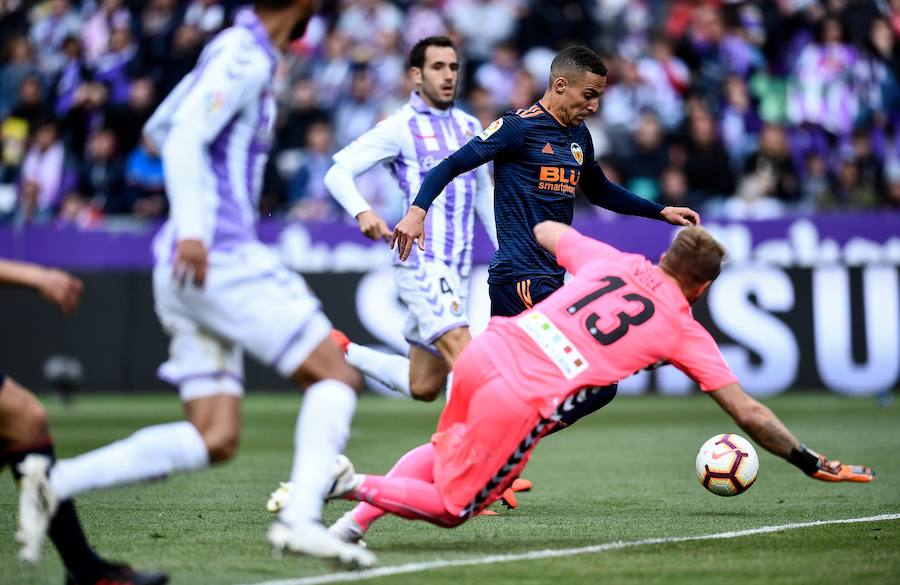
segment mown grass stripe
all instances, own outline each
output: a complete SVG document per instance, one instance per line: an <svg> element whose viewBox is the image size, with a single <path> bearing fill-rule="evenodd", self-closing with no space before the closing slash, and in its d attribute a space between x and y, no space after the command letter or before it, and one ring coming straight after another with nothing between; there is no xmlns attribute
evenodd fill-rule
<svg viewBox="0 0 900 585"><path fill-rule="evenodd" d="M883 514L874 516L843 519L836 519L794 523L702 535L674 537L662 537L628 541L618 541L576 548L562 549L550 549L511 554L484 556L466 559L438 560L383 567L359 571L347 571L308 577L257 582L249 585L314 585L360 581L395 575L413 573L446 568L546 559L598 553L640 546L733 538L819 526L900 520L900 514Z"/></svg>

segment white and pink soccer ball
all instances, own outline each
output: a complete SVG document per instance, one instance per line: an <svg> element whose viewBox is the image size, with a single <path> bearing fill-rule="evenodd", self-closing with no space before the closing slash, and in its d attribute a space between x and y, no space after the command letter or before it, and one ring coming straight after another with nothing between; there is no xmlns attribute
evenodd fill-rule
<svg viewBox="0 0 900 585"><path fill-rule="evenodd" d="M726 497L738 495L747 490L756 481L759 465L759 460L753 445L741 436L729 433L712 436L702 446L696 458L696 472L702 486L714 494Z"/></svg>

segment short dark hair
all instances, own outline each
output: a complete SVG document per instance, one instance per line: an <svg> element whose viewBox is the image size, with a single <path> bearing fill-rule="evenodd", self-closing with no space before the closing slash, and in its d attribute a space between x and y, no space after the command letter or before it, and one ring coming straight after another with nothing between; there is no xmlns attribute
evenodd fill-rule
<svg viewBox="0 0 900 585"><path fill-rule="evenodd" d="M607 68L601 59L595 52L588 48L583 46L574 46L565 49L556 55L551 64L550 73L551 83L554 78L578 73L589 72L604 77L607 75Z"/></svg>
<svg viewBox="0 0 900 585"><path fill-rule="evenodd" d="M453 49L458 55L458 50L453 41L448 36L431 36L419 40L412 48L409 53L408 66L411 68L423 68L425 63L426 50L430 47L448 47Z"/></svg>

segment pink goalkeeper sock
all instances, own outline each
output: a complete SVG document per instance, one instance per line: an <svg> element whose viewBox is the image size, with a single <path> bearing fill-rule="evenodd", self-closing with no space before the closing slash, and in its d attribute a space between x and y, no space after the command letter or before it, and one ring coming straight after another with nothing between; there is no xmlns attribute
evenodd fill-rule
<svg viewBox="0 0 900 585"><path fill-rule="evenodd" d="M384 477L388 478L401 477L415 478L429 483L433 483L433 467L434 459L433 446L430 442L410 450L400 458ZM352 516L363 531L367 531L372 523L383 516L387 512L383 509L365 502L361 502L351 512Z"/></svg>
<svg viewBox="0 0 900 585"><path fill-rule="evenodd" d="M421 520L444 527L454 527L463 521L446 510L439 489L432 483L410 477L391 477L366 475L362 484L352 495L353 499L368 502L383 510L408 519Z"/></svg>

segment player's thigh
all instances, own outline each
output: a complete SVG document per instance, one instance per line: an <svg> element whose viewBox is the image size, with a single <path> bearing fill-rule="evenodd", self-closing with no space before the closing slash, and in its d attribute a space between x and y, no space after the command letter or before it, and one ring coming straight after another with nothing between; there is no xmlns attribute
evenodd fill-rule
<svg viewBox="0 0 900 585"><path fill-rule="evenodd" d="M184 406L187 418L199 431L207 448L211 461L221 461L228 460L236 454L240 433L240 409L241 397L231 394L221 393L201 397L186 401Z"/></svg>
<svg viewBox="0 0 900 585"><path fill-rule="evenodd" d="M434 400L445 387L448 374L450 369L444 357L435 355L431 351L418 346L411 345L409 355L410 370L409 368L410 390L415 398L427 401Z"/></svg>
<svg viewBox="0 0 900 585"><path fill-rule="evenodd" d="M530 299L532 306L544 300L564 285L564 281L560 279L545 277L530 279L530 284L529 288L530 292Z"/></svg>
<svg viewBox="0 0 900 585"><path fill-rule="evenodd" d="M450 330L445 333L435 341L435 345L448 365L452 368L458 357L471 340L471 335L468 326L461 326Z"/></svg>
<svg viewBox="0 0 900 585"><path fill-rule="evenodd" d="M343 352L330 336L326 335L295 370L290 376L291 380L303 389L317 382L330 379L340 381L359 391L362 386L362 378L359 372L353 368L347 363Z"/></svg>
<svg viewBox="0 0 900 585"><path fill-rule="evenodd" d="M476 393L482 388L490 384L498 375L496 369L490 361L486 353L490 348L484 347L484 342L477 337L468 344L454 365L451 389L448 402L441 415L438 425L438 431L445 430L458 423L465 422L468 416L471 402Z"/></svg>
<svg viewBox="0 0 900 585"><path fill-rule="evenodd" d="M518 399L500 375L486 380L469 398L465 418L461 423L448 426L442 418L438 433L433 436L436 457L435 481L447 501L466 519L498 498L525 466L533 449L548 427L534 408Z"/></svg>
<svg viewBox="0 0 900 585"><path fill-rule="evenodd" d="M46 412L36 396L14 381L8 376L4 376L0 390L0 441L9 444L42 442L50 439Z"/></svg>
<svg viewBox="0 0 900 585"><path fill-rule="evenodd" d="M225 394L216 394L190 400L184 403L185 412L189 421L202 433L217 428L237 430L240 425L240 399L236 396Z"/></svg>
<svg viewBox="0 0 900 585"><path fill-rule="evenodd" d="M556 432L570 426L579 420L599 410L609 404L617 395L618 384L614 383L608 386L584 388L571 397L569 401L572 407L561 411L557 426L551 432Z"/></svg>
<svg viewBox="0 0 900 585"><path fill-rule="evenodd" d="M490 312L491 316L498 316L509 317L517 315L528 308L521 295L522 288L520 283L497 283L495 284L489 284Z"/></svg>

